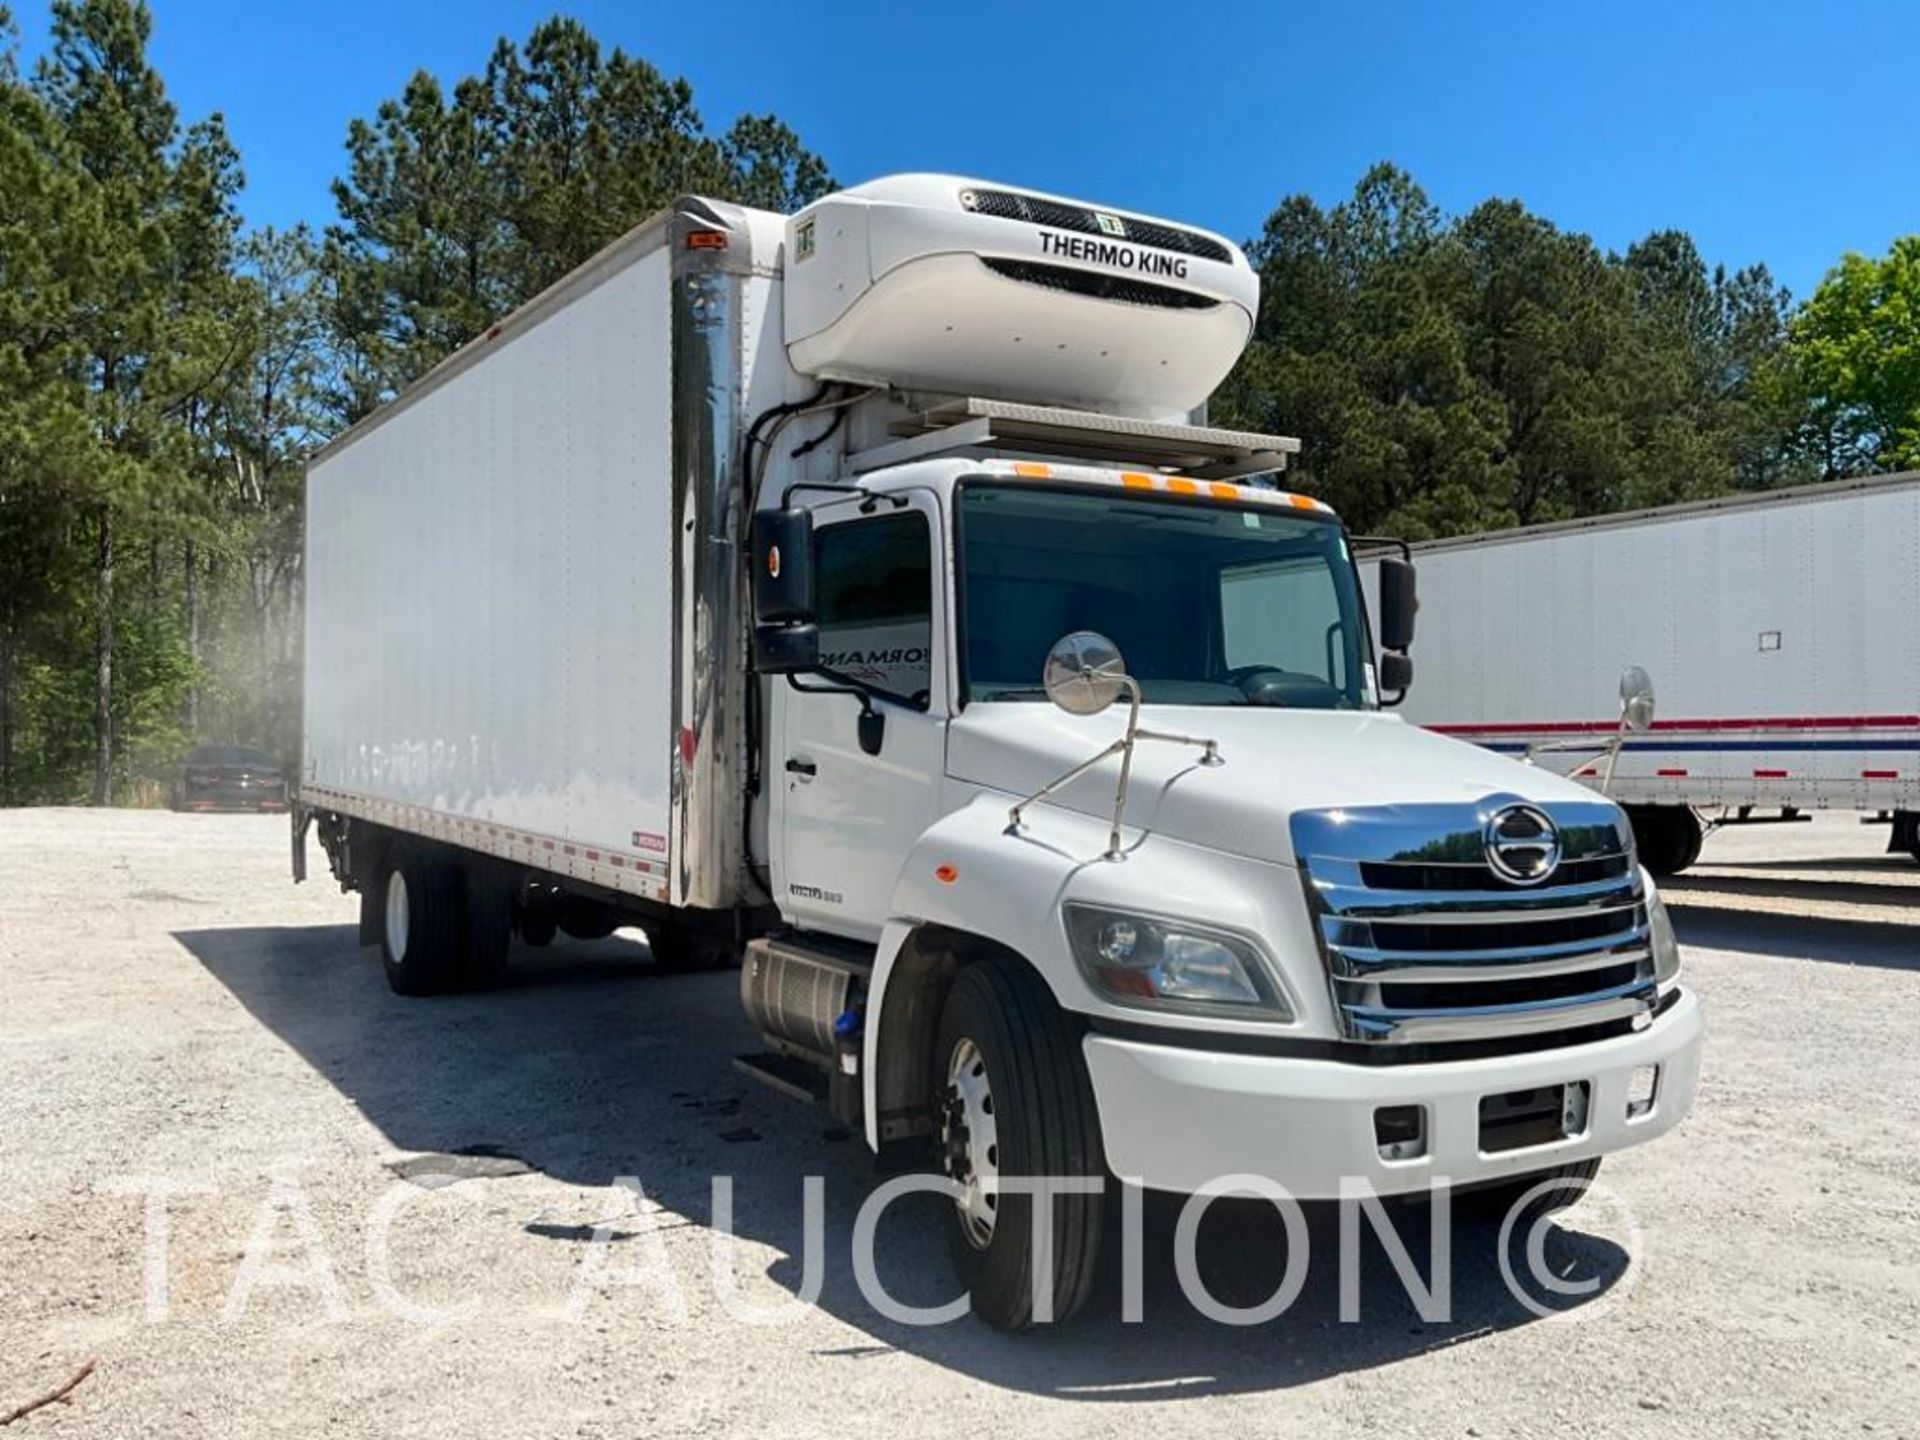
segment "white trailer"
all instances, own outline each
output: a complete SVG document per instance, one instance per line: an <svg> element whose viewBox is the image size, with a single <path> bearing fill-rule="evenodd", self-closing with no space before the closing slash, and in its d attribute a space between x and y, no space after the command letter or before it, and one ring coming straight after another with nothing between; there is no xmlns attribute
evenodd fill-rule
<svg viewBox="0 0 1920 1440"><path fill-rule="evenodd" d="M1257 1171L1302 1198L1463 1188L1510 1199L1546 1176L1578 1188L1608 1153L1671 1129L1692 1103L1703 1023L1663 909L1617 806L1562 778L1411 727L1377 705L1410 665L1412 568L1387 566L1381 620L1369 628L1345 529L1323 503L1276 488L1295 441L1192 423L1250 334L1258 281L1230 241L1186 225L953 177L907 175L832 195L787 218L692 198L636 230L315 456L308 475L305 731L293 861L300 876L311 828L401 993L485 983L521 944L639 925L662 965L741 964L741 1000L765 1042L742 1066L788 1092L819 1098L881 1150L916 1152L949 1182L957 1263L978 1312L1008 1328L1071 1312L1091 1288L1112 1176L1174 1192ZM1050 1207L1011 1187L1041 1175L1075 1182Z"/></svg>
<svg viewBox="0 0 1920 1440"><path fill-rule="evenodd" d="M1891 818L1893 849L1920 850L1920 472L1822 484L1433 542L1414 546L1422 579L1421 679L1403 707L1408 718L1433 730L1601 783L1618 721L1617 681L1624 667L1639 665L1651 676L1660 704L1651 728L1623 740L1607 791L1634 817L1643 859L1656 874L1681 870L1699 854L1701 811L1732 819L1843 808Z"/></svg>

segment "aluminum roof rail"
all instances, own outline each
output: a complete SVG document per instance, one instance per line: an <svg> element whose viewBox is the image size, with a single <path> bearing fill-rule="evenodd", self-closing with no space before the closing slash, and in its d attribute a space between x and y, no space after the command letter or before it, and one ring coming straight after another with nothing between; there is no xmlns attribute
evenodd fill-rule
<svg viewBox="0 0 1920 1440"><path fill-rule="evenodd" d="M891 431L903 439L853 454L848 463L858 473L957 451L996 450L1146 466L1212 480L1280 473L1301 444L1296 438L1102 415L1070 409L975 398L948 402L891 424Z"/></svg>

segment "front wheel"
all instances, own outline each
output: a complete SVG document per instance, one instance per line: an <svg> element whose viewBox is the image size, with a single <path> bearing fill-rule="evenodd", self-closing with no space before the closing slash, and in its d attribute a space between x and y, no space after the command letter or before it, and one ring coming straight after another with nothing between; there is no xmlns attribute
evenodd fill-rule
<svg viewBox="0 0 1920 1440"><path fill-rule="evenodd" d="M1600 1156L1458 1193L1455 1204L1465 1213L1489 1220L1502 1219L1526 1198L1526 1209L1515 1219L1517 1224L1565 1210L1578 1202L1596 1177L1601 1165ZM1535 1187L1544 1187L1529 1198Z"/></svg>
<svg viewBox="0 0 1920 1440"><path fill-rule="evenodd" d="M976 1313L1000 1330L1017 1330L1071 1316L1084 1304L1097 1276L1107 1175L1097 1113L1077 1038L1042 982L1016 963L990 959L962 970L947 996L938 1026L933 1094L940 1164L957 1187L949 1246ZM1094 1192L1053 1195L1051 1256L1036 1251L1034 1231L1035 1195L1005 1192L999 1183L1011 1179L1097 1180Z"/></svg>

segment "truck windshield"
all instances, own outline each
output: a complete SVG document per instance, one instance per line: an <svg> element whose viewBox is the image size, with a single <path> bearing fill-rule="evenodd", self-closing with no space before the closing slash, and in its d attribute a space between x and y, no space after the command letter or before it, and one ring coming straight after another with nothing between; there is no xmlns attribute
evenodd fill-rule
<svg viewBox="0 0 1920 1440"><path fill-rule="evenodd" d="M1360 710L1371 703L1365 672L1365 619L1342 529L1328 517L1271 508L1151 498L1112 490L971 481L961 487L959 503L964 634L963 695L969 702L1044 700L1041 679L1046 654L1060 635L1094 629L1114 641L1148 703Z"/></svg>

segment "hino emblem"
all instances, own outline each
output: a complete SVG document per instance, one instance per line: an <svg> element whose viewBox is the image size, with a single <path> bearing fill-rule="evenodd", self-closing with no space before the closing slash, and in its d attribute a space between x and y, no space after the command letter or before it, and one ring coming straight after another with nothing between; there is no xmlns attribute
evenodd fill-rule
<svg viewBox="0 0 1920 1440"><path fill-rule="evenodd" d="M1487 863L1497 875L1515 884L1532 885L1547 879L1557 867L1560 857L1560 841L1555 823L1544 812L1530 805L1512 804L1497 810L1486 823L1484 846Z"/></svg>

